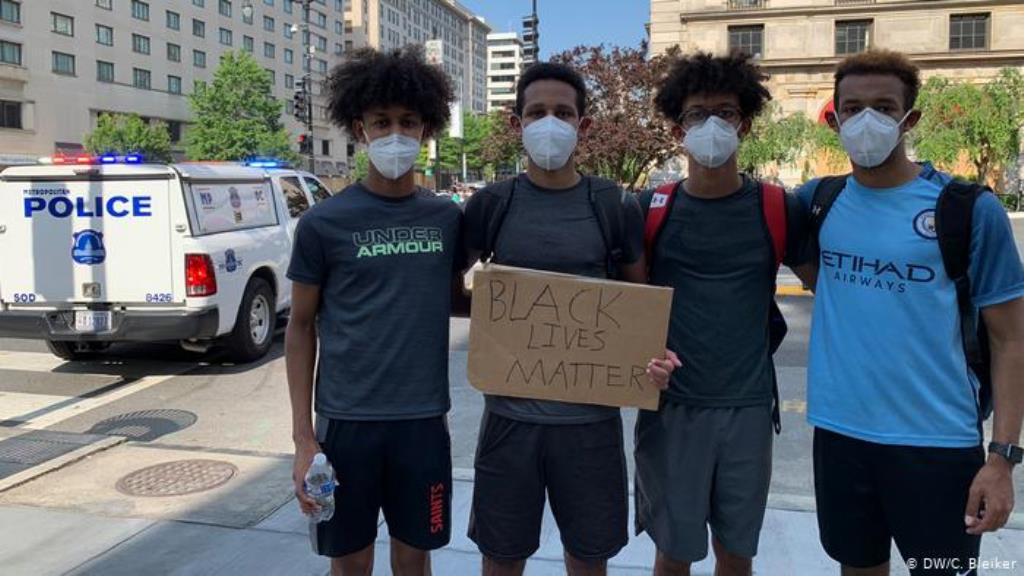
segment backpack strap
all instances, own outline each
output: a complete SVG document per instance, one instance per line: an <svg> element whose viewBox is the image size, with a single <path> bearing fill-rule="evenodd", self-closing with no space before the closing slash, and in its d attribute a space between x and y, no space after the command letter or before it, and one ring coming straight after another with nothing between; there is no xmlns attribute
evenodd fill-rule
<svg viewBox="0 0 1024 576"><path fill-rule="evenodd" d="M654 250L658 239L673 205L676 193L681 183L681 182L667 183L659 186L653 194L650 205L647 212L645 224L645 249L648 267L653 264Z"/></svg>
<svg viewBox="0 0 1024 576"><path fill-rule="evenodd" d="M772 243L776 272L782 264L785 257L787 241L787 227L785 190L780 186L768 183L762 182L761 189L762 209Z"/></svg>
<svg viewBox="0 0 1024 576"><path fill-rule="evenodd" d="M988 191L987 187L978 184L952 180L944 187L936 202L935 227L945 272L954 283L956 290L962 342L967 363L982 384L980 408L980 418L985 419L991 411L991 389L986 390L985 384L990 382L989 360L985 355L987 331L980 324L972 300L969 272L974 206L979 196Z"/></svg>
<svg viewBox="0 0 1024 576"><path fill-rule="evenodd" d="M497 240L501 228L509 210L517 186L518 176L498 183L489 189L489 195L481 198L481 213L478 221L484 224L483 250L480 258L482 262L488 262L493 258Z"/></svg>
<svg viewBox="0 0 1024 576"><path fill-rule="evenodd" d="M624 247L625 229L625 204L628 198L627 192L613 183L599 180L596 182L599 187L595 188L595 177L583 176L586 180L588 198L597 219L605 245L607 257L608 278L614 278L618 276L618 268L625 255Z"/></svg>
<svg viewBox="0 0 1024 576"><path fill-rule="evenodd" d="M848 175L824 177L820 179L813 193L810 218L811 238L817 239L827 216L839 195L845 187Z"/></svg>

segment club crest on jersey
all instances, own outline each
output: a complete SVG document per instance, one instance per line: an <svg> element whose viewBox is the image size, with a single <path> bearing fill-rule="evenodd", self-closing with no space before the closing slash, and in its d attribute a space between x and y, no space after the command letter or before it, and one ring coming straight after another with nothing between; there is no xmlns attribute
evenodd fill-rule
<svg viewBox="0 0 1024 576"><path fill-rule="evenodd" d="M661 208L666 206L668 202L669 196L668 194L657 193L653 195L650 208Z"/></svg>
<svg viewBox="0 0 1024 576"><path fill-rule="evenodd" d="M937 233L935 223L935 209L926 209L919 213L914 219L913 225L916 233L920 236L926 239L932 240L937 238Z"/></svg>

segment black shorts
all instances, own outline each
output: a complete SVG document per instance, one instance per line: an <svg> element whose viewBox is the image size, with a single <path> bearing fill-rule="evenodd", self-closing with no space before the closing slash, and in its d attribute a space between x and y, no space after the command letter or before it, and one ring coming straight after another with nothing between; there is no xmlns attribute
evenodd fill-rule
<svg viewBox="0 0 1024 576"><path fill-rule="evenodd" d="M816 427L814 439L814 466L818 521L822 544L831 558L847 566L866 569L889 561L893 539L914 576L937 576L976 573L970 570L979 555L980 537L967 534L964 519L969 490L975 476L984 464L985 456L980 446L969 448L935 448L886 445L862 441Z"/></svg>
<svg viewBox="0 0 1024 576"><path fill-rule="evenodd" d="M565 550L582 561L604 561L614 556L628 543L628 492L621 417L593 423L573 425L527 423L484 412L475 463L475 480L469 535L484 555L497 560L515 561L528 558L538 549L546 494L559 529Z"/></svg>
<svg viewBox="0 0 1024 576"><path fill-rule="evenodd" d="M450 439L445 415L426 419L385 421L358 421L317 419L317 435L323 451L335 469L337 478L335 513L330 521L311 526L311 537L315 554L336 558L355 553L374 543L377 535L379 513L382 508L391 537L419 550L433 550L445 546L450 540L451 496L451 462Z"/></svg>

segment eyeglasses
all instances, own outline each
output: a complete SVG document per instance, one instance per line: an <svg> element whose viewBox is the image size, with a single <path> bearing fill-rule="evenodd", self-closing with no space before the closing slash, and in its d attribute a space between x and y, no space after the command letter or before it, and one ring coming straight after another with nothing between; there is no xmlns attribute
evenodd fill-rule
<svg viewBox="0 0 1024 576"><path fill-rule="evenodd" d="M740 110L734 107L728 106L720 108L708 109L697 107L686 110L680 117L680 123L684 128L688 129L703 123L711 116L715 116L735 126L739 124L742 118Z"/></svg>

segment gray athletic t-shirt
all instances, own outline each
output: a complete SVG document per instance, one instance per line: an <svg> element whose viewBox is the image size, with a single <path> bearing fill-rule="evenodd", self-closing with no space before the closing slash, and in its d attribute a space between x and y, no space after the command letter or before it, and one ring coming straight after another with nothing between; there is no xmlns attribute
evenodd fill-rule
<svg viewBox="0 0 1024 576"><path fill-rule="evenodd" d="M739 407L771 403L773 368L769 351L768 322L770 311L774 261L768 229L764 220L760 186L745 176L741 189L724 198L704 199L691 196L680 186L655 247L651 271L651 284L674 287L668 347L679 355L683 367L674 371L669 389L662 396L675 402L704 407ZM795 196L787 193L787 246L784 263L793 266L803 263L807 231L807 214ZM643 193L641 205L649 208L652 194Z"/></svg>
<svg viewBox="0 0 1024 576"><path fill-rule="evenodd" d="M309 210L298 223L288 277L295 282L321 286L321 299L318 315L319 353L314 406L318 415L333 419L358 420L389 420L434 417L449 410L448 349L452 278L461 267L461 211L452 201L422 189L402 200L377 196L358 183Z"/></svg>
<svg viewBox="0 0 1024 576"><path fill-rule="evenodd" d="M517 177L514 194L495 242L493 263L605 279L608 274L608 252L594 208L589 198L588 177L582 178L579 184L569 189L557 190L542 188L532 183L524 173ZM617 416L620 410L613 407L486 395L486 409L507 418L536 423L565 424L590 423ZM623 207L625 214L623 264L635 263L643 254L643 217L636 199L632 194L625 194ZM469 250L479 252L483 250L485 222L474 222L467 216L467 242ZM471 198L466 209L467 214L479 213L471 206L493 192L486 187ZM615 185L609 181L589 176L590 184L596 190Z"/></svg>

